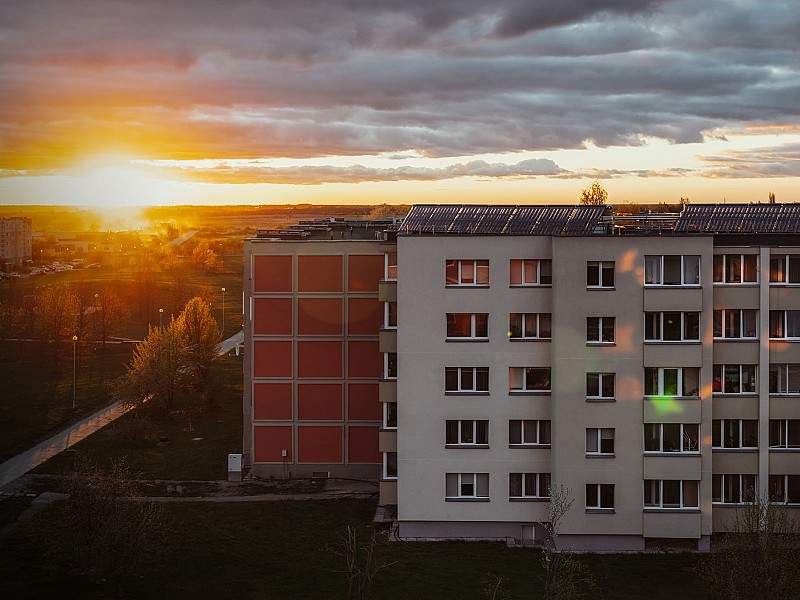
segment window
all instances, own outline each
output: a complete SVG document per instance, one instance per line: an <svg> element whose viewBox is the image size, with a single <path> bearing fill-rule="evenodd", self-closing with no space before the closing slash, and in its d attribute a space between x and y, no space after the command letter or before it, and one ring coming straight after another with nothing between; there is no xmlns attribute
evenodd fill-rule
<svg viewBox="0 0 800 600"><path fill-rule="evenodd" d="M771 364L769 368L769 392L773 394L800 394L800 364Z"/></svg>
<svg viewBox="0 0 800 600"><path fill-rule="evenodd" d="M726 504L739 504L752 502L756 494L756 475L752 474L714 474L712 477L712 502Z"/></svg>
<svg viewBox="0 0 800 600"><path fill-rule="evenodd" d="M397 429L397 402L383 402L383 423L382 425L384 429Z"/></svg>
<svg viewBox="0 0 800 600"><path fill-rule="evenodd" d="M645 255L645 285L663 286L700 285L700 256L692 255Z"/></svg>
<svg viewBox="0 0 800 600"><path fill-rule="evenodd" d="M520 446L524 445L531 446L549 446L551 443L551 422L548 420L509 420L509 445L514 446Z"/></svg>
<svg viewBox="0 0 800 600"><path fill-rule="evenodd" d="M614 261L589 261L587 264L587 288L614 288Z"/></svg>
<svg viewBox="0 0 800 600"><path fill-rule="evenodd" d="M397 278L398 252L389 252L385 254L385 269L384 278L387 280L396 280Z"/></svg>
<svg viewBox="0 0 800 600"><path fill-rule="evenodd" d="M384 328L391 329L397 329L397 302L385 302Z"/></svg>
<svg viewBox="0 0 800 600"><path fill-rule="evenodd" d="M550 477L550 473L509 473L509 499L515 499L528 498L549 499Z"/></svg>
<svg viewBox="0 0 800 600"><path fill-rule="evenodd" d="M588 400L614 400L615 396L615 373L586 373L586 395Z"/></svg>
<svg viewBox="0 0 800 600"><path fill-rule="evenodd" d="M699 508L699 481L693 480L644 480L644 507L662 509L681 509L685 508L694 509Z"/></svg>
<svg viewBox="0 0 800 600"><path fill-rule="evenodd" d="M447 313L446 317L447 321L447 338L457 339L461 338L466 339L488 339L488 313L482 313L474 314L466 313Z"/></svg>
<svg viewBox="0 0 800 600"><path fill-rule="evenodd" d="M397 364L397 353L384 353L384 371L386 379L396 379L398 371Z"/></svg>
<svg viewBox="0 0 800 600"><path fill-rule="evenodd" d="M750 364L743 364L725 365L715 364L713 367L713 393L736 394L756 393L756 365Z"/></svg>
<svg viewBox="0 0 800 600"><path fill-rule="evenodd" d="M757 339L757 311L754 309L723 309L723 310L713 310L713 334L714 338L749 339Z"/></svg>
<svg viewBox="0 0 800 600"><path fill-rule="evenodd" d="M446 473L446 499L451 499L455 500L464 499L468 500L473 499L479 499L488 500L489 496L489 473Z"/></svg>
<svg viewBox="0 0 800 600"><path fill-rule="evenodd" d="M550 392L551 384L551 371L550 367L511 367L509 370L509 389L513 392Z"/></svg>
<svg viewBox="0 0 800 600"><path fill-rule="evenodd" d="M510 339L551 339L551 313L510 313L509 334Z"/></svg>
<svg viewBox="0 0 800 600"><path fill-rule="evenodd" d="M777 284L800 284L800 255L781 255L770 257L770 282Z"/></svg>
<svg viewBox="0 0 800 600"><path fill-rule="evenodd" d="M699 341L700 312L645 312L645 341Z"/></svg>
<svg viewBox="0 0 800 600"><path fill-rule="evenodd" d="M587 317L587 343L613 343L615 332L615 317Z"/></svg>
<svg viewBox="0 0 800 600"><path fill-rule="evenodd" d="M699 368L691 367L676 368L654 367L645 367L645 396L670 396L695 397L699 396Z"/></svg>
<svg viewBox="0 0 800 600"><path fill-rule="evenodd" d="M769 420L769 448L800 449L800 420L792 419Z"/></svg>
<svg viewBox="0 0 800 600"><path fill-rule="evenodd" d="M489 367L445 367L445 392L458 393L488 393L489 387Z"/></svg>
<svg viewBox="0 0 800 600"><path fill-rule="evenodd" d="M397 452L384 452L383 471L383 479L397 479Z"/></svg>
<svg viewBox="0 0 800 600"><path fill-rule="evenodd" d="M712 422L712 447L716 449L735 449L758 448L758 420L714 419Z"/></svg>
<svg viewBox="0 0 800 600"><path fill-rule="evenodd" d="M586 455L605 455L614 456L614 442L615 430L612 428L586 428Z"/></svg>
<svg viewBox="0 0 800 600"><path fill-rule="evenodd" d="M769 311L769 335L770 339L789 339L800 340L800 310L784 310L772 311Z"/></svg>
<svg viewBox="0 0 800 600"><path fill-rule="evenodd" d="M489 260L474 260L450 259L446 261L446 286L476 286L488 287L489 283Z"/></svg>
<svg viewBox="0 0 800 600"><path fill-rule="evenodd" d="M645 452L671 453L699 453L699 424L661 423L644 423L644 446Z"/></svg>
<svg viewBox="0 0 800 600"><path fill-rule="evenodd" d="M489 420L446 420L446 446L461 446L465 445L474 446L488 446L488 432Z"/></svg>
<svg viewBox="0 0 800 600"><path fill-rule="evenodd" d="M552 285L552 269L551 260L547 259L511 259L510 264L510 286L527 286Z"/></svg>
<svg viewBox="0 0 800 600"><path fill-rule="evenodd" d="M585 488L586 492L586 506L587 510L596 509L606 510L614 508L614 484L586 484Z"/></svg>
<svg viewBox="0 0 800 600"><path fill-rule="evenodd" d="M758 279L757 255L752 254L748 255L730 254L724 255L715 255L713 258L713 281L716 283L735 284L748 283L756 283Z"/></svg>
<svg viewBox="0 0 800 600"><path fill-rule="evenodd" d="M769 489L770 497L773 502L788 504L800 504L800 475L769 475Z"/></svg>

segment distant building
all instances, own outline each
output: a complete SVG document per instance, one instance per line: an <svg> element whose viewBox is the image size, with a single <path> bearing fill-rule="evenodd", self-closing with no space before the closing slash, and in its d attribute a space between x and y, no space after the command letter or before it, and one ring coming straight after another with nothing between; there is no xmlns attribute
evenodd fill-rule
<svg viewBox="0 0 800 600"><path fill-rule="evenodd" d="M4 270L12 269L23 265L32 258L32 238L31 219L23 217L0 217L0 267Z"/></svg>

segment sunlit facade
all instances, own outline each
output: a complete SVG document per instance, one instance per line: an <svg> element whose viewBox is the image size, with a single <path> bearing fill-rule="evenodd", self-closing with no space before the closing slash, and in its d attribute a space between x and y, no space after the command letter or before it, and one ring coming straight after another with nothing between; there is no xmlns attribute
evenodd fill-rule
<svg viewBox="0 0 800 600"><path fill-rule="evenodd" d="M26 261L30 261L32 252L32 242L31 219L23 217L0 217L0 269L10 269L24 265Z"/></svg>

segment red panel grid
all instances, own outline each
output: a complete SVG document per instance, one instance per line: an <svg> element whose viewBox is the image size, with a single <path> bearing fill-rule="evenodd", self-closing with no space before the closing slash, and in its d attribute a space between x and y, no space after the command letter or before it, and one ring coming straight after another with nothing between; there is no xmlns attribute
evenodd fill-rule
<svg viewBox="0 0 800 600"><path fill-rule="evenodd" d="M343 416L342 405L342 384L298 384L298 420L342 420Z"/></svg>
<svg viewBox="0 0 800 600"><path fill-rule="evenodd" d="M350 255L348 258L348 290L356 292L365 292L378 291L378 283L383 278L384 272L384 255Z"/></svg>
<svg viewBox="0 0 800 600"><path fill-rule="evenodd" d="M287 450L286 462L292 462L292 426L254 426L254 463L267 462L282 463L284 459L282 456L282 450Z"/></svg>
<svg viewBox="0 0 800 600"><path fill-rule="evenodd" d="M382 407L379 401L379 388L378 384L348 384L348 420L382 420Z"/></svg>
<svg viewBox="0 0 800 600"><path fill-rule="evenodd" d="M257 255L253 257L253 292L292 292L292 256L273 256Z"/></svg>
<svg viewBox="0 0 800 600"><path fill-rule="evenodd" d="M342 356L343 350L341 341L298 341L298 377L305 378L342 378Z"/></svg>
<svg viewBox="0 0 800 600"><path fill-rule="evenodd" d="M256 420L292 420L292 383L255 383L253 391L253 418Z"/></svg>
<svg viewBox="0 0 800 600"><path fill-rule="evenodd" d="M343 444L342 437L343 431L341 426L300 426L298 430L298 463L343 463Z"/></svg>
<svg viewBox="0 0 800 600"><path fill-rule="evenodd" d="M343 331L342 314L342 298L299 298L298 303L298 335L342 335Z"/></svg>
<svg viewBox="0 0 800 600"><path fill-rule="evenodd" d="M352 335L378 335L379 331L383 324L384 316L384 303L376 298L351 298L348 299L348 333Z"/></svg>
<svg viewBox="0 0 800 600"><path fill-rule="evenodd" d="M379 445L378 440L379 434L379 430L377 426L370 427L362 426L352 426L348 428L348 463L363 463L378 464L382 463L382 456L378 449Z"/></svg>
<svg viewBox="0 0 800 600"><path fill-rule="evenodd" d="M342 292L342 256L298 256L298 291L303 292Z"/></svg>
<svg viewBox="0 0 800 600"><path fill-rule="evenodd" d="M379 378L383 370L383 355L379 350L379 345L377 341L351 341L348 341L348 377L373 378Z"/></svg>
<svg viewBox="0 0 800 600"><path fill-rule="evenodd" d="M254 298L253 303L253 333L267 335L292 335L292 298Z"/></svg>
<svg viewBox="0 0 800 600"><path fill-rule="evenodd" d="M287 378L292 377L292 341L255 341L253 344L254 351L253 362L254 367L253 369L254 377L280 377Z"/></svg>

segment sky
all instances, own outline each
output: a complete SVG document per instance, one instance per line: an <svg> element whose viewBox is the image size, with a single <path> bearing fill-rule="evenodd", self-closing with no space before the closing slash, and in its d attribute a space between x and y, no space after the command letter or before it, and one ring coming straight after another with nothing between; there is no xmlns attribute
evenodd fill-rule
<svg viewBox="0 0 800 600"><path fill-rule="evenodd" d="M581 190L598 178L615 202L764 202L773 191L779 202L800 202L800 6L793 0L254 0L5 0L0 5L0 204L53 204L109 207L158 204L415 203L577 203Z"/></svg>

